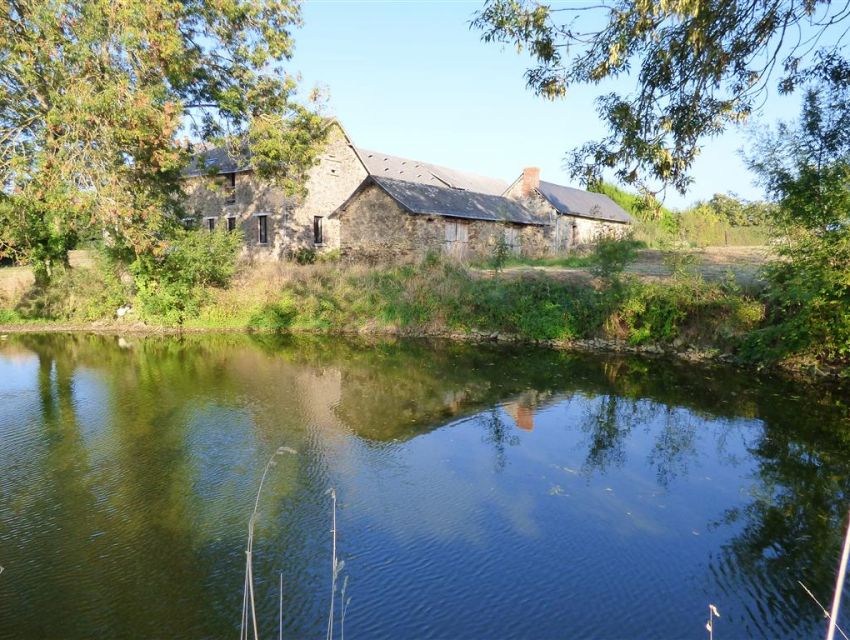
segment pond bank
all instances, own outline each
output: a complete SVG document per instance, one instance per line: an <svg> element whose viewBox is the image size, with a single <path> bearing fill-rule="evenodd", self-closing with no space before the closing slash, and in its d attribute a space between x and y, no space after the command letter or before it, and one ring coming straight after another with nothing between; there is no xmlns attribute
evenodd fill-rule
<svg viewBox="0 0 850 640"><path fill-rule="evenodd" d="M496 272L485 278L464 266L437 258L413 265L370 265L334 263L301 266L285 264L261 265L243 270L228 287L202 287L191 295L191 305L173 291L162 300L118 287L111 293L103 273L81 271L43 291L31 293L24 304L0 307L0 332L88 332L138 334L181 334L214 332L301 333L439 338L468 341L537 344L560 349L664 355L692 362L717 361L762 370L788 371L816 380L850 375L847 358L831 359L829 351L810 341L789 342L773 329L766 299L740 289L734 281L712 282L683 269L664 282L647 282L627 274L587 272L588 282L569 282L541 273L505 275Z"/></svg>
<svg viewBox="0 0 850 640"><path fill-rule="evenodd" d="M632 354L653 357L670 358L691 363L722 364L750 370L777 374L810 382L847 380L840 368L785 362L768 365L758 365L742 360L733 353L713 348L697 347L678 342L662 343L631 344L627 341L601 338L562 340L550 339L534 340L519 335L500 332L477 331L461 332L444 330L427 332L387 327L354 330L350 329L328 330L298 328L283 332L275 330L238 327L166 327L124 322L65 323L61 322L0 324L0 340L6 340L9 334L67 333L121 336L169 336L215 334L273 334L288 333L298 335L355 336L363 338L393 338L431 340L444 340L469 343L525 345L543 347L556 350L598 353Z"/></svg>

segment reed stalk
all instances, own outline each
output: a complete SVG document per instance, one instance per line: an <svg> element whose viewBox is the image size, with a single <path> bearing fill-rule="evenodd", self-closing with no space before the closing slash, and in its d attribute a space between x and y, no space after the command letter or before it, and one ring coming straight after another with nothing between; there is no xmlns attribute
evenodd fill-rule
<svg viewBox="0 0 850 640"><path fill-rule="evenodd" d="M846 576L847 567L850 556L850 512L848 512L848 522L844 540L843 549L838 572L829 621L827 640L834 640L843 588Z"/></svg>
<svg viewBox="0 0 850 640"><path fill-rule="evenodd" d="M336 503L337 501L335 489L331 488L329 491L331 497L332 507L332 568L331 597L326 640L332 640L333 636L333 628L335 601L336 584L338 572L338 566L336 552Z"/></svg>
<svg viewBox="0 0 850 640"><path fill-rule="evenodd" d="M240 640L249 640L249 634L252 629L254 640L259 640L258 627L256 612L253 573L253 553L254 531L259 512L259 502L264 484L270 468L276 464L276 457L285 453L296 454L294 450L288 447L279 447L271 456L264 469L256 495L254 508L248 526L248 539L246 549L246 560L242 616L240 632Z"/></svg>
<svg viewBox="0 0 850 640"><path fill-rule="evenodd" d="M827 619L831 619L830 613L818 600L805 584L798 580L798 583L806 592L818 606L822 611L824 615ZM841 635L845 640L850 640L844 631L836 623L836 629Z"/></svg>

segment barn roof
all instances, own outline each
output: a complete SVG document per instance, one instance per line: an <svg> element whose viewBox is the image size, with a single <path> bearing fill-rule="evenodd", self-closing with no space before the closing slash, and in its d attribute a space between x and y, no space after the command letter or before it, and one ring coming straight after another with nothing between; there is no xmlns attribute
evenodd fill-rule
<svg viewBox="0 0 850 640"><path fill-rule="evenodd" d="M491 195L502 195L509 185L501 180L468 172L370 150L356 147L354 148L370 175L442 187L447 187Z"/></svg>
<svg viewBox="0 0 850 640"><path fill-rule="evenodd" d="M344 210L366 185L375 184L407 211L412 214L435 215L454 218L544 226L550 224L548 220L535 215L518 202L501 196L475 192L423 183L376 176L372 175L364 181L361 186L338 210Z"/></svg>
<svg viewBox="0 0 850 640"><path fill-rule="evenodd" d="M536 190L560 213L606 221L631 224L632 219L629 214L606 195L541 181Z"/></svg>

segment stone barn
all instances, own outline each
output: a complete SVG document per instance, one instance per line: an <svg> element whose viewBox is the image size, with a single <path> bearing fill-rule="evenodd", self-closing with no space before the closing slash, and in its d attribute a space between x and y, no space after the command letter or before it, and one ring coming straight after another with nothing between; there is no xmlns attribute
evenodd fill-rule
<svg viewBox="0 0 850 640"><path fill-rule="evenodd" d="M329 217L338 223L341 252L345 255L372 260L384 260L425 254L430 251L442 251L461 260L490 254L499 239L503 238L512 252L532 257L544 256L549 250L549 219L536 216L518 202L502 196L474 192L419 182L413 182L371 175L364 181L345 203Z"/></svg>
<svg viewBox="0 0 850 640"><path fill-rule="evenodd" d="M505 195L519 202L539 216L548 218L553 222L550 231L551 248L554 253L565 253L579 246L589 244L601 236L623 238L629 231L633 222L629 214L606 195L565 186L540 180L540 170L536 168L526 168L518 179L505 191Z"/></svg>
<svg viewBox="0 0 850 640"><path fill-rule="evenodd" d="M338 224L328 218L357 188L369 174L346 133L338 122L331 120L325 146L316 165L308 171L307 196L289 196L273 184L258 179L250 167L250 158L233 159L224 149L216 148L197 154L185 177L187 198L186 209L195 223L211 231L222 228L232 231L240 228L245 236L245 255L258 260L278 260L303 247L322 252L340 247Z"/></svg>
<svg viewBox="0 0 850 640"><path fill-rule="evenodd" d="M502 236L512 252L530 257L564 252L604 234L623 235L631 223L630 216L606 196L540 181L538 169L527 169L513 184L467 172L356 147L337 120L328 120L328 137L317 164L307 173L306 196L288 196L279 188L254 176L249 157L234 158L223 149L215 148L198 152L185 176L186 208L192 222L210 231L241 229L245 238L245 256L260 260L278 260L304 249L319 253L337 251L354 259L392 259L440 249L460 259L487 255Z"/></svg>

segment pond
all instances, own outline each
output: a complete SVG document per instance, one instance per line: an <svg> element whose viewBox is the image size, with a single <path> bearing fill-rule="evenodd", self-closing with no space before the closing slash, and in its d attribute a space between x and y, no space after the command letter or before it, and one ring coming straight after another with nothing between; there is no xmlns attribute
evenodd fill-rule
<svg viewBox="0 0 850 640"><path fill-rule="evenodd" d="M715 639L824 637L824 616L798 581L829 606L850 490L850 395L838 386L813 387L727 368L686 366L667 361L481 345L232 335L153 337L8 335L0 345L0 638L234 638L239 636L248 524L263 469L280 446L296 451L276 456L260 498L254 545L254 578L261 637L277 637L281 579L284 638L320 638L326 631L331 585L331 487L337 492L337 551L346 588L345 638L705 638L709 603L719 608ZM845 601L843 621L850 627L850 601Z"/></svg>

